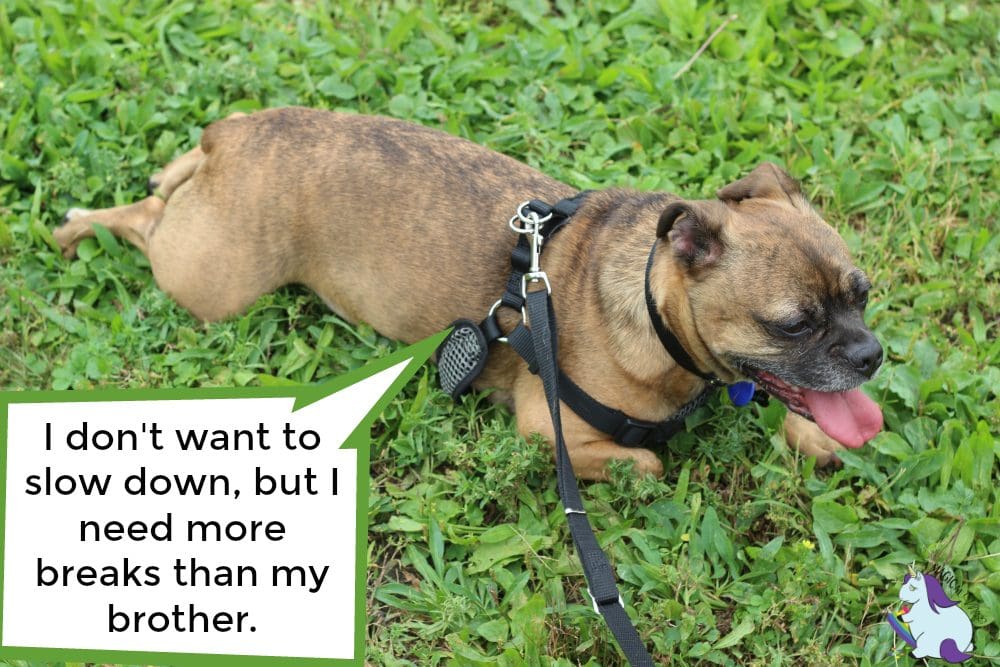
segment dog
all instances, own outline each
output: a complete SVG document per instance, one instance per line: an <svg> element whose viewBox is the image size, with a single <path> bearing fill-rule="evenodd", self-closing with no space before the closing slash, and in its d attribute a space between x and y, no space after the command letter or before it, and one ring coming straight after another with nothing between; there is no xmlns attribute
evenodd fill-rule
<svg viewBox="0 0 1000 667"><path fill-rule="evenodd" d="M441 331L458 318L481 318L503 291L515 238L505 221L529 198L553 202L575 194L575 189L515 160L458 137L401 120L296 108L232 115L205 128L198 147L174 160L149 180L150 196L134 204L99 210L72 209L53 235L68 258L98 222L148 256L157 285L201 321L220 320L240 313L262 295L292 282L308 286L338 315L351 322L366 321L386 337L412 342ZM789 443L825 464L844 446L859 447L882 428L881 410L857 388L882 364L882 348L863 320L870 282L855 265L844 242L810 205L795 180L774 164L764 163L708 200L689 200L670 194L611 189L588 193L568 225L548 243L541 261L549 277L559 329L559 364L569 377L598 401L648 421L664 420L703 391L705 381L677 364L657 340L644 297L644 271L651 244L658 246L648 282L657 312L701 371L730 383L748 377L789 407L783 430ZM552 443L554 435L540 381L508 347L495 344L476 387L491 387L513 407L521 434L539 432ZM563 407L563 431L575 473L586 479L606 479L610 460L631 459L637 473L663 474L663 463L653 450L621 446Z"/></svg>

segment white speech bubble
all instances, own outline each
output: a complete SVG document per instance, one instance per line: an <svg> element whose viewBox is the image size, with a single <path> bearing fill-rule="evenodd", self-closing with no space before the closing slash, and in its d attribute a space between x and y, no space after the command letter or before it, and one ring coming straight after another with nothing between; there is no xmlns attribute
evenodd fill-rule
<svg viewBox="0 0 1000 667"><path fill-rule="evenodd" d="M367 451L340 447L395 383L398 388L423 360L412 356L320 400L295 393L274 397L64 402L32 402L6 397L6 465L3 555L2 655L16 655L15 647L42 647L46 650L160 652L189 657L208 654L359 661L364 605L358 598L364 563L365 504L357 501L367 496ZM204 435L202 450L192 447ZM205 570L191 571L192 560ZM359 474L359 455L366 468Z"/></svg>

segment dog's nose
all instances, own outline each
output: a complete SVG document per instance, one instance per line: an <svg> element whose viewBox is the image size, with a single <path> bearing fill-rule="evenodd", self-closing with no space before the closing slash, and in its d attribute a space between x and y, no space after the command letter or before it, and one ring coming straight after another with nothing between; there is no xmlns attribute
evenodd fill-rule
<svg viewBox="0 0 1000 667"><path fill-rule="evenodd" d="M870 378L881 364L883 359L883 349L877 340L871 333L867 333L862 339L845 346L843 353L844 357L855 370Z"/></svg>

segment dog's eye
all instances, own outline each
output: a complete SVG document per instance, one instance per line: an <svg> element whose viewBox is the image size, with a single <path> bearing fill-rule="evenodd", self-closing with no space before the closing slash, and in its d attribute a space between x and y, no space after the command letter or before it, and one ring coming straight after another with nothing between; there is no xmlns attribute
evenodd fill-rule
<svg viewBox="0 0 1000 667"><path fill-rule="evenodd" d="M865 289L857 294L857 299L858 307L863 311L867 306L869 298L869 289Z"/></svg>
<svg viewBox="0 0 1000 667"><path fill-rule="evenodd" d="M800 337L811 332L812 328L806 318L802 318L797 320L782 323L777 325L778 331L783 335L792 338Z"/></svg>

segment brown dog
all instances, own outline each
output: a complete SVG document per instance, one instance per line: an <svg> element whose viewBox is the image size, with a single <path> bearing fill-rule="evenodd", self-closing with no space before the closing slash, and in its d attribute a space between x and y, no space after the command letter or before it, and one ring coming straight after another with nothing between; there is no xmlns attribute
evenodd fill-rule
<svg viewBox="0 0 1000 667"><path fill-rule="evenodd" d="M454 136L396 120L291 108L230 117L206 128L199 147L175 160L149 182L154 194L135 204L98 211L72 210L54 235L68 258L97 221L147 254L158 285L201 320L217 320L241 312L263 294L289 283L306 284L347 321L366 321L386 336L411 342L440 331L457 318L480 319L503 290L515 237L505 223L521 202L534 198L554 202L575 190L509 158ZM785 434L801 451L826 462L841 445L858 447L881 428L881 411L857 389L881 363L882 349L862 320L869 283L852 262L845 244L810 206L793 180L777 166L765 163L744 178L720 190L716 200L681 200L674 195L611 190L590 193L567 227L547 245L541 262L552 283L560 340L560 367L582 388L603 403L645 420L663 420L701 392L705 382L675 364L657 339L644 301L644 268L652 243L661 245L651 272L651 289L661 317L701 369L729 382L751 376L790 407ZM495 345L478 386L498 387L515 408L520 432L554 436L540 382L509 348ZM662 474L662 462L651 450L622 447L564 409L564 433L574 468L582 478L603 478L609 459L633 459L639 472Z"/></svg>

